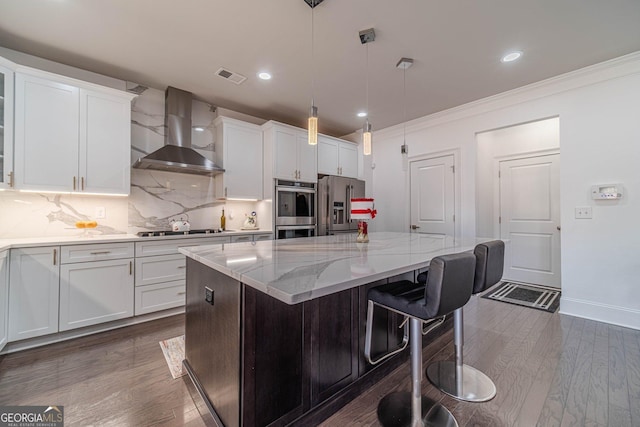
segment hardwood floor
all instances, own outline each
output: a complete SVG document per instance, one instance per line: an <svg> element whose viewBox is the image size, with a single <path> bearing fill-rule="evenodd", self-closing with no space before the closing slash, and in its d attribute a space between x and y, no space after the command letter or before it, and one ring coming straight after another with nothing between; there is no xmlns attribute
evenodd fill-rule
<svg viewBox="0 0 640 427"><path fill-rule="evenodd" d="M633 330L583 319L559 315L475 297L465 308L465 362L483 371L494 380L498 391L494 399L485 403L460 402L441 393L423 377L423 390L426 395L439 401L452 411L461 426L640 426L640 331ZM178 426L216 426L187 377L172 380L158 344L160 340L180 335L184 330L184 316L169 318L0 357L0 405L64 405L66 426L136 426L155 425ZM325 421L321 426L378 426L376 411L378 401L391 390L409 390L409 365L405 364ZM452 332L447 332L423 351L424 368L432 361L453 358Z"/></svg>

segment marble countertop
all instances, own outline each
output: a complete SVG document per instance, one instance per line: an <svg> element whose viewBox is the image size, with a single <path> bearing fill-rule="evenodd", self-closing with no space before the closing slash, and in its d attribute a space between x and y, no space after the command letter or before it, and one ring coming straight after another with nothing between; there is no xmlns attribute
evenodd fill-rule
<svg viewBox="0 0 640 427"><path fill-rule="evenodd" d="M91 235L90 237L81 236L79 232L77 236L58 236L42 237L20 238L0 239L0 251L13 248L36 247L40 246L55 245L90 244L110 243L114 242L131 241L167 240L178 239L192 239L216 237L223 237L248 234L271 234L271 230L259 230L241 230L225 231L220 233L206 234L174 235L168 236L146 237L140 237L134 234Z"/></svg>
<svg viewBox="0 0 640 427"><path fill-rule="evenodd" d="M295 304L428 266L431 258L440 255L471 250L478 244L492 239L460 239L432 237L414 233L379 232L369 234L370 243L355 243L355 235L341 235L291 239L181 248L180 252L209 267L289 304Z"/></svg>

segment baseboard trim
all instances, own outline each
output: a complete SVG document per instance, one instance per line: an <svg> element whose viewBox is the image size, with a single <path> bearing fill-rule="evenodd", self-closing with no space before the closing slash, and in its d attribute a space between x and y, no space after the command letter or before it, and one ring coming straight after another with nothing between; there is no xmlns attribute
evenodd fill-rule
<svg viewBox="0 0 640 427"><path fill-rule="evenodd" d="M563 295L560 301L560 314L569 315L616 325L633 329L640 330L640 310L635 310L622 307L595 303L591 301L569 298Z"/></svg>

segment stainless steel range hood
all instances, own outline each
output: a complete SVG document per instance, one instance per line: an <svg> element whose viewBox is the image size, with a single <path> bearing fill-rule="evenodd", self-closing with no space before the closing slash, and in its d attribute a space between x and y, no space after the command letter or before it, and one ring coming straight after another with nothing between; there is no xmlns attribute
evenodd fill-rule
<svg viewBox="0 0 640 427"><path fill-rule="evenodd" d="M168 86L165 95L165 122L166 128L165 145L161 148L136 161L133 166L135 168L160 170L174 172L213 176L224 172L224 170L194 150L191 146L191 131L192 93Z"/></svg>

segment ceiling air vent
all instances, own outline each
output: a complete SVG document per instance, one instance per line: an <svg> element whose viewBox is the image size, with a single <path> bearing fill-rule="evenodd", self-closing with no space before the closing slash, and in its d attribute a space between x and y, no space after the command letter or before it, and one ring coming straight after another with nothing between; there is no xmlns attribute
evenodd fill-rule
<svg viewBox="0 0 640 427"><path fill-rule="evenodd" d="M236 73L233 72L223 68L218 69L215 74L225 79L238 85L245 81L246 77L240 74Z"/></svg>

